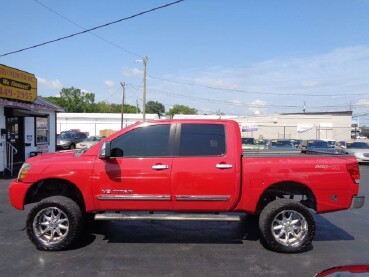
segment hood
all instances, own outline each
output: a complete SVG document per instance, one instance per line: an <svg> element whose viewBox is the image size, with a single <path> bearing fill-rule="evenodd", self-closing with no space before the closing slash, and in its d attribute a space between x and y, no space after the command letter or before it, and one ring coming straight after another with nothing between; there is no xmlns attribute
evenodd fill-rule
<svg viewBox="0 0 369 277"><path fill-rule="evenodd" d="M346 149L346 152L350 154L358 153L361 154L368 153L369 155L369 149L361 149L355 148L357 149L353 148L349 148L351 149Z"/></svg>
<svg viewBox="0 0 369 277"><path fill-rule="evenodd" d="M47 160L55 159L70 158L74 156L77 151L75 150L66 150L68 151L63 151L50 153L46 153L32 157L29 158L25 161L28 162L32 162L42 160L48 159Z"/></svg>

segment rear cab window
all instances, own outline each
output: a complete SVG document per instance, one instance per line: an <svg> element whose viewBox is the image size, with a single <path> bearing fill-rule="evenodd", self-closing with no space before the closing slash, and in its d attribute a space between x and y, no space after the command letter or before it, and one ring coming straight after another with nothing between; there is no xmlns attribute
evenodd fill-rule
<svg viewBox="0 0 369 277"><path fill-rule="evenodd" d="M226 147L225 128L223 124L181 124L181 129L180 134L179 145L177 153L178 156L222 156L226 154Z"/></svg>

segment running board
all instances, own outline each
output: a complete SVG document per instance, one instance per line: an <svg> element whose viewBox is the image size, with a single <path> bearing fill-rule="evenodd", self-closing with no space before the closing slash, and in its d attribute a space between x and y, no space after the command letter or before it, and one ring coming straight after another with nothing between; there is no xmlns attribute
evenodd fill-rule
<svg viewBox="0 0 369 277"><path fill-rule="evenodd" d="M117 213L111 212L113 213L101 213L95 215L95 220L149 220L172 221L241 221L242 215L214 214L184 214L170 213L166 214L162 213Z"/></svg>

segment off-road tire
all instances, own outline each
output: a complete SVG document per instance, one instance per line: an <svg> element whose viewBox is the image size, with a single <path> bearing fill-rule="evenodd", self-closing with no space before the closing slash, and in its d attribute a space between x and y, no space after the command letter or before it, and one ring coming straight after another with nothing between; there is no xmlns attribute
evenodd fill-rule
<svg viewBox="0 0 369 277"><path fill-rule="evenodd" d="M31 241L33 242L37 249L45 251L58 251L67 249L70 246L78 239L81 234L83 222L83 217L80 207L72 200L63 196L55 196L44 199L33 207L28 215L26 223L27 233Z"/></svg>
<svg viewBox="0 0 369 277"><path fill-rule="evenodd" d="M298 202L287 199L278 199L268 204L262 211L260 215L259 222L260 235L262 240L266 245L267 247L276 252L291 253L301 252L310 246L315 235L316 225L312 213L305 206Z"/></svg>

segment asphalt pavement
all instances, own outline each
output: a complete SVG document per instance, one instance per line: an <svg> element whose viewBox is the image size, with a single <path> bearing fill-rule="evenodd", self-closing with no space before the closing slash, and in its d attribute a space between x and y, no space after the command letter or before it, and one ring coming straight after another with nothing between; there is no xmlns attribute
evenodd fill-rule
<svg viewBox="0 0 369 277"><path fill-rule="evenodd" d="M122 221L111 222L107 221L95 222L91 233L84 236L76 247L67 251L55 252L39 252L28 239L25 230L25 221L29 207L24 211L18 211L10 206L7 192L10 179L0 179L0 276L141 276L308 276L312 276L316 273L328 268L340 265L359 264L369 264L369 166L360 166L361 174L360 194L366 195L367 204L361 209L343 211L315 216L317 223L317 231L312 248L303 253L295 254L285 254L275 253L265 249L260 243L256 222L246 217L242 222L192 222Z"/></svg>

